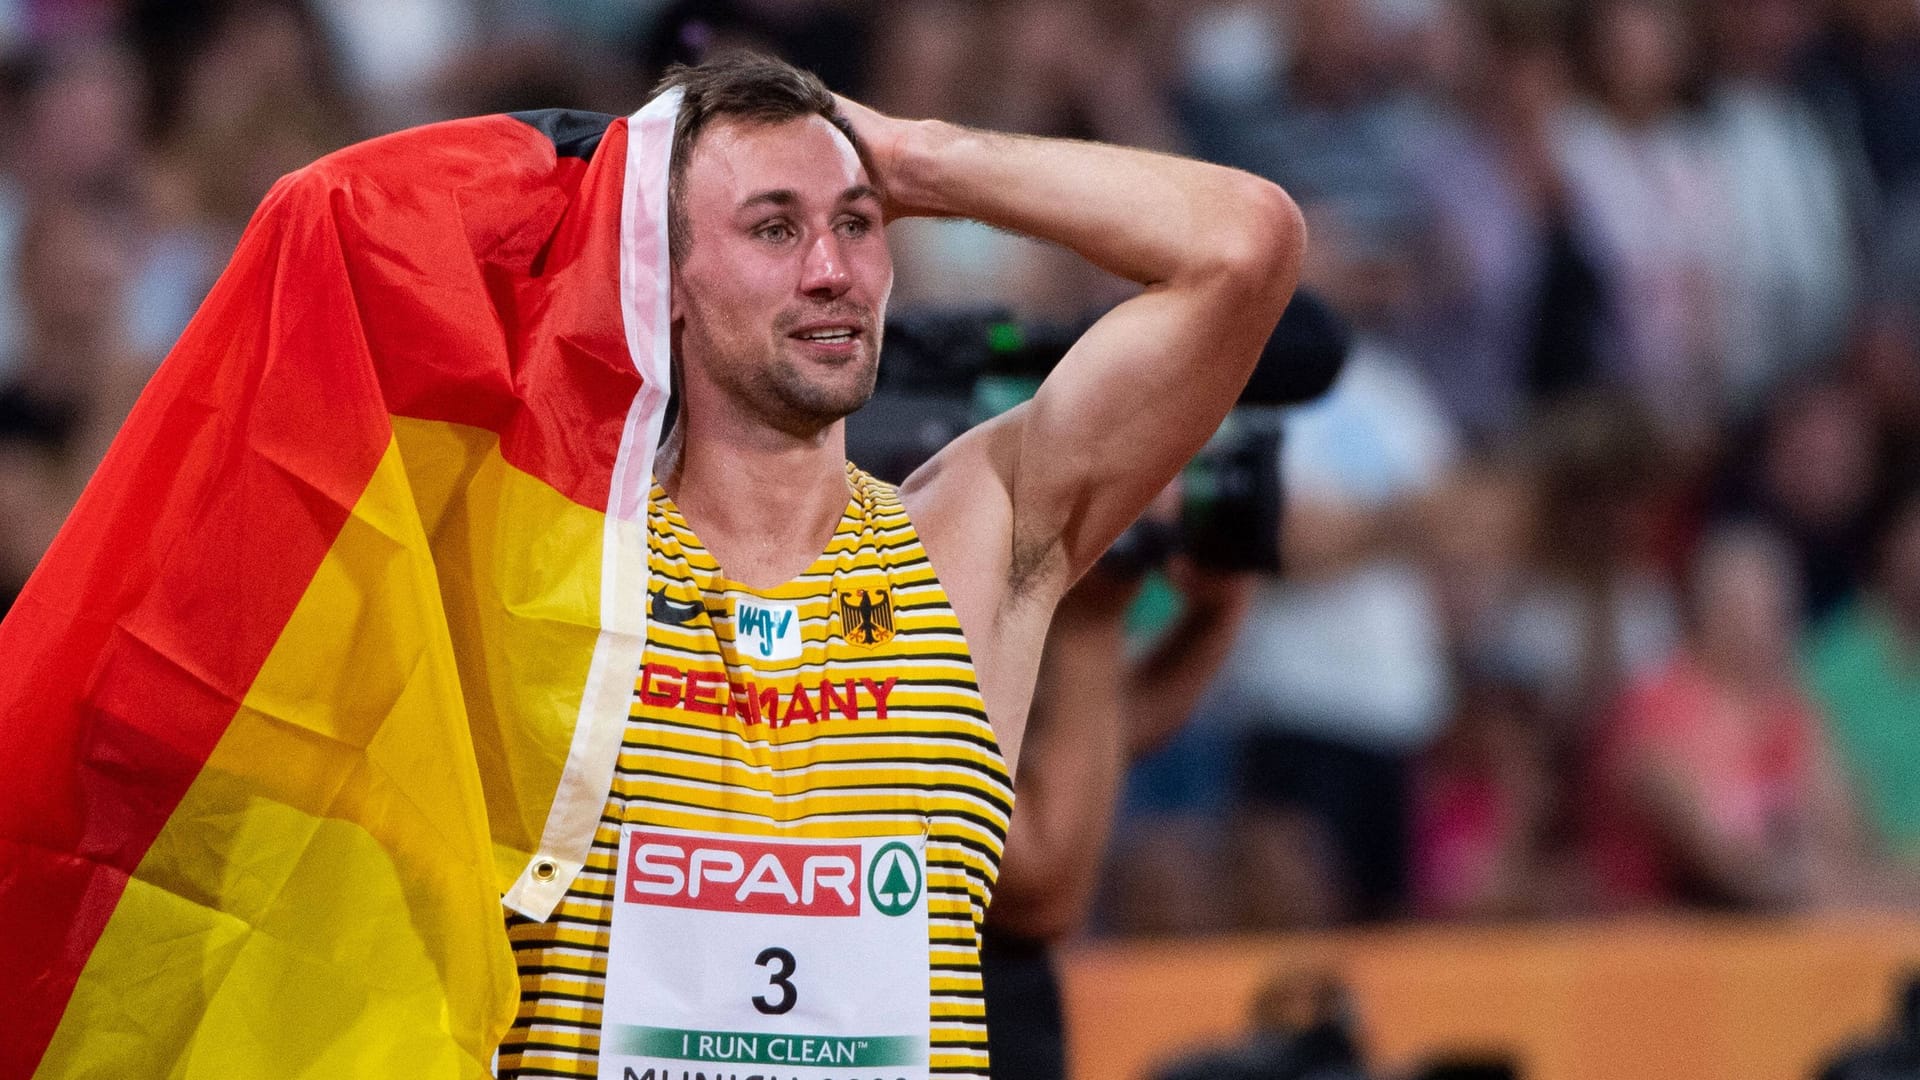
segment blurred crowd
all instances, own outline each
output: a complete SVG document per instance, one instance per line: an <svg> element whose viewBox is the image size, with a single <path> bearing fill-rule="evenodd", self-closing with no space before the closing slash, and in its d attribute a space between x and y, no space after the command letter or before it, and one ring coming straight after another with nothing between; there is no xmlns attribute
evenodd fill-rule
<svg viewBox="0 0 1920 1080"><path fill-rule="evenodd" d="M1305 282L1352 326L1353 351L1333 390L1283 417L1284 575L1248 579L1183 568L1173 603L1235 621L1236 645L1185 731L1133 771L1114 841L1097 924L1119 934L1315 926L1394 918L1544 918L1678 904L1781 912L1827 906L1920 907L1920 1L1878 0L382 0L0 0L0 606L18 592L149 374L190 317L273 179L346 142L438 118L534 107L630 112L665 63L736 43L784 55L882 110L1044 135L1096 138L1202 156L1278 180L1301 202L1313 233ZM1127 287L1058 250L965 222L896 224L896 307L994 305L1031 319L1076 320L1125 296Z"/></svg>

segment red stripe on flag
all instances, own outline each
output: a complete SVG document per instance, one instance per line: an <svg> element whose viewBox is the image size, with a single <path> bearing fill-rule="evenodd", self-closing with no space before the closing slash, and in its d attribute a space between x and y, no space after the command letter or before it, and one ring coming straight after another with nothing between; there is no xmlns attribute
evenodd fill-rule
<svg viewBox="0 0 1920 1080"><path fill-rule="evenodd" d="M508 459L584 505L603 510L625 408L639 384L620 332L617 279L618 195L626 125L615 124L593 165L554 158L551 144L523 123L502 116L414 130L349 149L287 179L268 197L218 285L150 386L48 555L0 629L0 754L13 789L0 796L0 1010L10 1029L0 1044L0 1079L30 1076L61 1018L75 981L134 870L219 739L386 448L390 412L463 422L501 432ZM585 180L593 199L568 199Z"/></svg>
<svg viewBox="0 0 1920 1080"><path fill-rule="evenodd" d="M619 206L627 143L627 122L616 120L602 139L591 164L572 157L555 161L549 139L518 119L499 115L403 132L346 149L313 166L339 182L341 235L353 280L380 282L383 302L359 311L392 414L460 423L501 433L503 458L583 506L604 512L627 409L642 384L627 349L619 300ZM417 176L426 160L445 181L424 192Z"/></svg>

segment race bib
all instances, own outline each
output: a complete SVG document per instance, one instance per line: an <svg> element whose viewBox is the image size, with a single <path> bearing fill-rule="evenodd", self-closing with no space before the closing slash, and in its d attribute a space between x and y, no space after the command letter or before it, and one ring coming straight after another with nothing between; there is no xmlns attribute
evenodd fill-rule
<svg viewBox="0 0 1920 1080"><path fill-rule="evenodd" d="M680 1080L684 1076L761 1076L771 1080L924 1080L928 1076L930 991L924 836L834 840L774 840L629 826L623 832L609 951L599 1069L601 1080Z"/></svg>

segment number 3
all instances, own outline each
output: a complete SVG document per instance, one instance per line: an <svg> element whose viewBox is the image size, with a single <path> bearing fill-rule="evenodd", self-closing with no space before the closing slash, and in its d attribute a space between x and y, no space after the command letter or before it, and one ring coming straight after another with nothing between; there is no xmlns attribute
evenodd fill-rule
<svg viewBox="0 0 1920 1080"><path fill-rule="evenodd" d="M777 1001L769 1002L765 996L756 996L751 1000L757 1010L766 1015L781 1015L787 1013L797 1001L797 989L788 979L795 973L796 962L792 953L782 947L769 947L756 956L755 965L765 967L771 962L778 962L780 968L769 978L769 985L780 988L782 993Z"/></svg>

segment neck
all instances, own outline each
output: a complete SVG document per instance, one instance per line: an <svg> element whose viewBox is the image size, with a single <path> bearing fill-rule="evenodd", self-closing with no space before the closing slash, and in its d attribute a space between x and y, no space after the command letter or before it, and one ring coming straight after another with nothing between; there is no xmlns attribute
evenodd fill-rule
<svg viewBox="0 0 1920 1080"><path fill-rule="evenodd" d="M844 422L835 422L812 437L796 437L762 425L702 425L700 414L684 407L659 455L658 477L664 489L730 579L757 589L785 583L805 570L826 546L845 511L850 494L846 478Z"/></svg>

